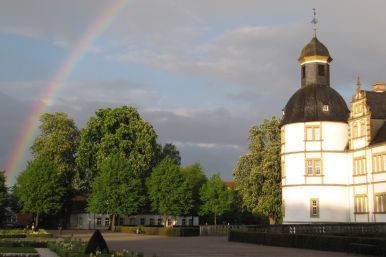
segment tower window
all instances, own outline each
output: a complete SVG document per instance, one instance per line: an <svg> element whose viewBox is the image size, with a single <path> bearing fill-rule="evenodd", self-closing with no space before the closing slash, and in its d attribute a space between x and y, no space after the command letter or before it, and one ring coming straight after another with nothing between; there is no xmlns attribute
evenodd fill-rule
<svg viewBox="0 0 386 257"><path fill-rule="evenodd" d="M322 172L321 171L321 159L306 159L306 168L305 166L306 171L306 175L309 176L320 176Z"/></svg>
<svg viewBox="0 0 386 257"><path fill-rule="evenodd" d="M318 75L321 76L325 76L325 70L324 65L318 64Z"/></svg>
<svg viewBox="0 0 386 257"><path fill-rule="evenodd" d="M310 199L310 217L313 218L318 218L319 216L319 199Z"/></svg>
<svg viewBox="0 0 386 257"><path fill-rule="evenodd" d="M302 67L302 78L304 79L306 75L306 68L304 64Z"/></svg>
<svg viewBox="0 0 386 257"><path fill-rule="evenodd" d="M321 140L321 133L320 126L306 126L305 129L305 140L308 141L314 141Z"/></svg>

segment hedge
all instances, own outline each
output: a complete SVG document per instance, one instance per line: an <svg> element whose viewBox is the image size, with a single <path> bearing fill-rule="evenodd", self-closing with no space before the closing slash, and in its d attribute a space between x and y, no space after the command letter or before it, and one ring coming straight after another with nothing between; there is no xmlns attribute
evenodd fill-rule
<svg viewBox="0 0 386 257"><path fill-rule="evenodd" d="M117 229L120 232L136 233L137 229L140 229L141 233L143 233L149 235L153 235L174 236L178 236L182 237L189 236L199 236L200 232L199 227L174 227L170 228L160 227L147 227L139 226L141 227L135 226L118 226Z"/></svg>
<svg viewBox="0 0 386 257"><path fill-rule="evenodd" d="M6 240L2 239L1 241L0 239L0 247L24 247L41 248L47 248L47 241L34 241L16 240Z"/></svg>
<svg viewBox="0 0 386 257"><path fill-rule="evenodd" d="M386 238L376 238L345 236L321 235L291 234L278 234L274 233L252 232L231 231L228 236L228 240L233 241L251 243L273 246L300 248L327 251L352 252L358 250L353 248L354 246L360 244L364 246L374 246L373 249L363 249L362 253L380 255L386 255Z"/></svg>

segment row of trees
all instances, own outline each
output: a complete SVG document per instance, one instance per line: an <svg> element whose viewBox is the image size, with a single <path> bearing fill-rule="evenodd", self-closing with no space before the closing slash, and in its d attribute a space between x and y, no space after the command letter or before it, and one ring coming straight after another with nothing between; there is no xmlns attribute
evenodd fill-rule
<svg viewBox="0 0 386 257"><path fill-rule="evenodd" d="M31 148L33 158L18 178L14 190L14 194L22 211L34 214L37 224L41 214L52 214L60 210L64 218L71 212L71 200L74 194L82 194L88 196L88 210L92 212L110 214L114 219L118 214L129 215L151 211L167 215L200 215L214 214L214 221L218 215L230 210L233 203L233 193L227 189L217 173L208 181L199 164L195 164L182 168L180 164L181 160L179 153L173 144L167 144L162 147L157 142L157 136L152 126L141 118L136 109L132 107L123 106L115 109L100 109L90 119L85 128L81 131L76 127L75 122L64 113L46 113L41 116L40 135L35 140Z"/></svg>

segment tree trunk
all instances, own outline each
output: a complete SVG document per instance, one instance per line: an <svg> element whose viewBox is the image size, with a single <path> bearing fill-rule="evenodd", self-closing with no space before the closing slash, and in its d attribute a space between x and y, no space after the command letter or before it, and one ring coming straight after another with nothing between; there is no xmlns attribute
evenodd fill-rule
<svg viewBox="0 0 386 257"><path fill-rule="evenodd" d="M276 216L276 215L272 213L270 214L269 215L269 224L272 224L270 225L276 224L277 221Z"/></svg>
<svg viewBox="0 0 386 257"><path fill-rule="evenodd" d="M114 231L115 233L116 229L115 223L116 217L115 213L114 215L113 213L112 218L111 231Z"/></svg>
<svg viewBox="0 0 386 257"><path fill-rule="evenodd" d="M35 223L35 228L37 228L39 224L39 213L36 214Z"/></svg>
<svg viewBox="0 0 386 257"><path fill-rule="evenodd" d="M168 216L164 215L164 226L166 229L167 225L167 217Z"/></svg>
<svg viewBox="0 0 386 257"><path fill-rule="evenodd" d="M215 212L214 217L214 225L216 226L217 225L216 214Z"/></svg>

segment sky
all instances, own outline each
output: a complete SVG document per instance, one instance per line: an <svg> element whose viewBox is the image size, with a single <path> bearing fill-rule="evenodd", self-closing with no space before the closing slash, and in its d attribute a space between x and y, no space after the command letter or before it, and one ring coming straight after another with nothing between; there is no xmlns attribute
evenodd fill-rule
<svg viewBox="0 0 386 257"><path fill-rule="evenodd" d="M331 85L349 102L356 89L356 78L360 76L363 88L370 90L373 83L386 80L386 32L385 1L331 0L254 1L250 0L165 0L161 1L151 0L1 0L0 8L0 169L5 169L25 128L27 119L33 117L32 110L39 105L44 105L45 112L65 112L76 121L78 127L83 128L97 109L124 105L135 106L143 118L152 124L158 136L159 143L173 143L180 152L183 166L197 162L201 163L207 175L219 172L224 180L232 180L232 171L240 156L248 152L248 132L250 128L274 116L281 117L282 110L290 96L300 87L300 68L297 60L301 50L312 38L312 9L316 8L318 22L317 27L317 38L328 47L333 60L331 67ZM41 98L55 75L110 6L121 1L127 2L87 47L72 69L50 97ZM21 162L10 175L12 181L25 167L31 157L28 143L22 151Z"/></svg>

